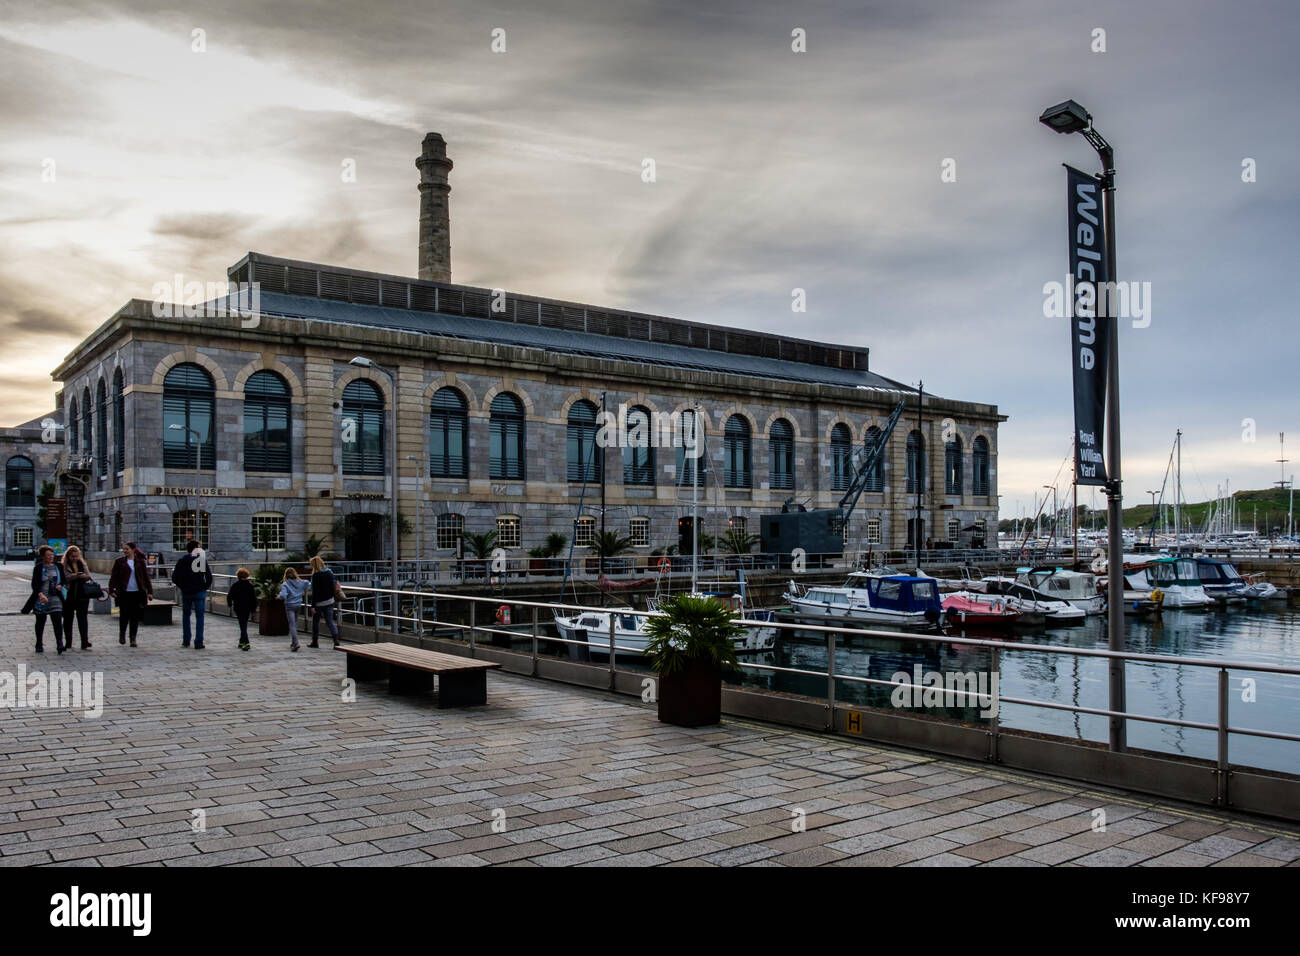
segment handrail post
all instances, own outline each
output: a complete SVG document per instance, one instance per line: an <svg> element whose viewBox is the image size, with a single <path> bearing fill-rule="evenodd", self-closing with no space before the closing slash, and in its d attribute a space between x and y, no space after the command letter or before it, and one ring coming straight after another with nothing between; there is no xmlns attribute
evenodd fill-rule
<svg viewBox="0 0 1300 956"><path fill-rule="evenodd" d="M535 604L532 608L532 669L531 673L534 678L538 675L538 638L539 628L538 609Z"/></svg>
<svg viewBox="0 0 1300 956"><path fill-rule="evenodd" d="M1216 802L1221 809L1226 809L1228 805L1229 759L1229 675L1226 668L1221 668L1219 672L1218 701L1218 747L1217 770L1217 793Z"/></svg>
<svg viewBox="0 0 1300 956"><path fill-rule="evenodd" d="M835 728L835 661L836 633L832 631L827 633L827 703L828 709L827 730L833 732Z"/></svg>
<svg viewBox="0 0 1300 956"><path fill-rule="evenodd" d="M470 598L470 617L469 636L470 656L474 658L475 654L476 626L476 616L477 602Z"/></svg>
<svg viewBox="0 0 1300 956"><path fill-rule="evenodd" d="M989 761L994 764L999 762L998 750L999 746L1000 724L1000 704L994 699L990 731L989 746ZM990 687L994 676L999 674L999 688L1000 686L1000 648L994 646L991 650L990 675Z"/></svg>
<svg viewBox="0 0 1300 956"><path fill-rule="evenodd" d="M615 625L616 617L612 609L609 613L609 688L612 692L615 688Z"/></svg>

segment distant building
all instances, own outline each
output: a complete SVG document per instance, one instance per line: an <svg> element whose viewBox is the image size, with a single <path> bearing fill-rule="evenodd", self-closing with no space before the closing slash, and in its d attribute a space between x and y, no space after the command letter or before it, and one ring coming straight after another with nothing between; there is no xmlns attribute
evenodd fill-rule
<svg viewBox="0 0 1300 956"><path fill-rule="evenodd" d="M0 533L5 560L29 558L35 547L46 540L37 525L38 498L43 482L54 482L61 462L62 444L62 416L55 411L18 426L0 429L0 462L3 466L5 482L2 509L0 513Z"/></svg>
<svg viewBox="0 0 1300 956"><path fill-rule="evenodd" d="M924 423L917 429L915 391L869 370L868 350L451 284L446 144L430 133L421 154L419 280L248 253L227 271L230 285L256 283L261 296L255 314L218 314L231 300L210 301L199 316L133 298L54 369L67 439L63 493L69 497L69 535L95 557L109 558L126 536L150 551L172 552L195 535L219 556L242 561L302 548L307 536L320 536L351 560L386 558L385 520L392 494L390 402L398 402L398 509L410 528L400 542L403 558L451 556L461 533L498 531L499 544L516 557L557 530L584 544L600 527L600 480L606 479L606 525L643 553L673 545L688 550L692 460L679 445L608 447L596 438L636 437L639 425L683 426L698 402L704 443L699 512L702 532L722 537L730 528L757 534L759 518L791 498L812 508L834 506L845 486L854 453L902 398L910 403L847 531L849 548L901 548L909 538L919 484L923 504L921 538L967 546L996 530L997 408L925 395ZM626 434L601 435L601 402ZM357 356L394 371L396 384L381 370L349 364Z"/></svg>

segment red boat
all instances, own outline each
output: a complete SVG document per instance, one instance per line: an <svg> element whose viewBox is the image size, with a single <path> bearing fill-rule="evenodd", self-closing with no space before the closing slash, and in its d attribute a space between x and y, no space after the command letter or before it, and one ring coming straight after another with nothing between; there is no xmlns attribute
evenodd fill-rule
<svg viewBox="0 0 1300 956"><path fill-rule="evenodd" d="M999 600L989 600L989 596L981 595L984 600L975 600L961 593L948 595L942 602L945 614L945 622L950 626L976 628L988 630L1007 630L1020 618L1020 613Z"/></svg>

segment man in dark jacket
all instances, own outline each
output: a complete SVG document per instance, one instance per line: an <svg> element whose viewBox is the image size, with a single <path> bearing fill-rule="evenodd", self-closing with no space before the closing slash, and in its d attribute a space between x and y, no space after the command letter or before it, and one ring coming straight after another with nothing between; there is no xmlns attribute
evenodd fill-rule
<svg viewBox="0 0 1300 956"><path fill-rule="evenodd" d="M207 563L207 556L197 540L191 539L186 544L187 554L178 561L172 575L172 581L181 595L183 624L182 647L189 647L191 640L190 613L194 612L196 622L194 633L194 649L204 649L204 624L207 593L213 582L213 575Z"/></svg>

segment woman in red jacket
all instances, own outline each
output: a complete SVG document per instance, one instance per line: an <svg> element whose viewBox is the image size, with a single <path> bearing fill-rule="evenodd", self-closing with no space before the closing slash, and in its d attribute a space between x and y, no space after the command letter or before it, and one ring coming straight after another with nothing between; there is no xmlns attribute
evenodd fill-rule
<svg viewBox="0 0 1300 956"><path fill-rule="evenodd" d="M144 608L152 596L152 586L145 554L136 547L136 542L126 542L122 548L123 555L116 560L110 574L109 589L119 607L119 644L126 644L129 625L130 647L136 647L138 626L143 617Z"/></svg>

